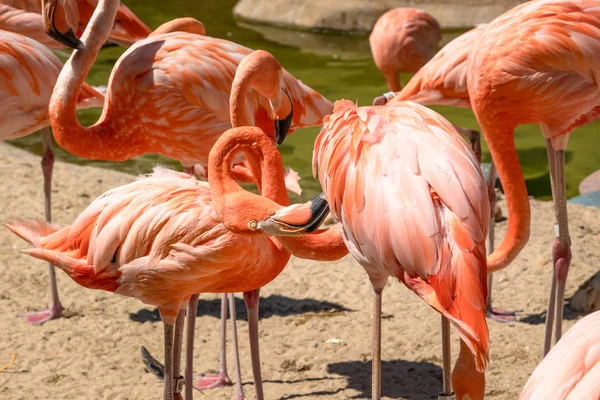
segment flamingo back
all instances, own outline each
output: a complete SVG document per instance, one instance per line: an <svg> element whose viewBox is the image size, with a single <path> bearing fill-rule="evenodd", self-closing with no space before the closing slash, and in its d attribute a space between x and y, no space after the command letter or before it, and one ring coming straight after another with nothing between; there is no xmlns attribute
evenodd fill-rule
<svg viewBox="0 0 600 400"><path fill-rule="evenodd" d="M383 72L387 71L397 73L401 71L410 72L415 72L434 56L438 48L438 44L441 39L441 30L437 21L429 14L422 10L413 8L396 8L385 13L377 20L369 37L369 41L374 61L378 68Z"/></svg>
<svg viewBox="0 0 600 400"><path fill-rule="evenodd" d="M0 139L13 139L30 134L49 124L48 105L52 91L62 65L59 59L47 48L34 40L19 34L4 31L0 31L0 110L0 124L2 128ZM78 108L86 108L101 105L104 99L102 95L85 83L78 95Z"/></svg>
<svg viewBox="0 0 600 400"><path fill-rule="evenodd" d="M469 91L476 114L485 115L502 125L514 126L527 123L540 123L545 138L552 139L556 150L566 147L567 134L576 127L592 121L600 116L600 6L600 2L596 0L563 1L555 0L544 0L525 3L507 12L490 23L476 42L468 59L468 81Z"/></svg>
<svg viewBox="0 0 600 400"><path fill-rule="evenodd" d="M536 368L524 387L519 400L561 400L600 399L600 343L598 339L600 335L600 310L583 318L572 327L550 351Z"/></svg>
<svg viewBox="0 0 600 400"><path fill-rule="evenodd" d="M466 61L470 50L483 31L485 25L483 25L464 33L448 43L412 77L405 87L396 95L392 101L414 101L423 105L448 105L465 108L470 108L469 96L467 86L467 74Z"/></svg>
<svg viewBox="0 0 600 400"><path fill-rule="evenodd" d="M314 149L313 168L318 167L318 176L334 217L341 222L348 249L366 270L375 288L383 288L388 277L395 276L437 310L449 318L457 327L475 357L477 368L482 371L487 361L488 333L485 318L485 303L487 295L485 245L490 209L485 182L477 161L467 145L448 121L431 110L411 102L399 102L383 107L358 107L348 101L337 101L333 115L327 117Z"/></svg>

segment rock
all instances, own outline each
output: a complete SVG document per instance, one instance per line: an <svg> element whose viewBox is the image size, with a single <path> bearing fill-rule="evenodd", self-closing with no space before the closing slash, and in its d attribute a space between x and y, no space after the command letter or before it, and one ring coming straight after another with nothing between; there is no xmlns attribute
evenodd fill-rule
<svg viewBox="0 0 600 400"><path fill-rule="evenodd" d="M233 10L234 17L240 19L256 23L306 30L311 29L345 31L364 33L370 32L376 20L389 9L399 7L414 7L421 8L435 17L443 29L456 28L469 28L481 24L486 23L524 1L514 0L381 0L364 1L360 0L239 0Z"/></svg>
<svg viewBox="0 0 600 400"><path fill-rule="evenodd" d="M584 283L570 299L570 308L575 311L585 313L591 313L600 310L600 271L599 271Z"/></svg>
<svg viewBox="0 0 600 400"><path fill-rule="evenodd" d="M582 180L579 185L579 193L584 194L600 190L600 170L597 170Z"/></svg>

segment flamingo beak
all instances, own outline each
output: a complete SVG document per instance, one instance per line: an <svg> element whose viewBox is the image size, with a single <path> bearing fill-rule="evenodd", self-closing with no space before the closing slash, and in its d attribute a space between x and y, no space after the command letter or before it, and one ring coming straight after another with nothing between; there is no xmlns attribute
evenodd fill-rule
<svg viewBox="0 0 600 400"><path fill-rule="evenodd" d="M286 137L288 133L292 123L293 117L293 103L291 98L286 89L282 89L286 95L290 102L290 112L286 118L282 120L277 119L274 121L275 125L276 141L278 146L282 144Z"/></svg>
<svg viewBox="0 0 600 400"><path fill-rule="evenodd" d="M259 222L253 221L249 223L250 228L259 231L261 231L270 236L296 236L309 234L317 230L329 213L329 206L322 193L306 204L297 204L277 210L274 215L267 219Z"/></svg>
<svg viewBox="0 0 600 400"><path fill-rule="evenodd" d="M75 34L70 26L66 32L61 32L57 27L55 22L56 10L58 2L57 0L42 0L43 24L47 35L51 37L64 45L77 50L83 49L83 44Z"/></svg>

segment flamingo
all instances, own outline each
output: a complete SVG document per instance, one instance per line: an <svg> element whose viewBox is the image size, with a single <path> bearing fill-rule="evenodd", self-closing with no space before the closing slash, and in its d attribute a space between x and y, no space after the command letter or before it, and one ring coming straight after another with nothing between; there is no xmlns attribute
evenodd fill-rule
<svg viewBox="0 0 600 400"><path fill-rule="evenodd" d="M538 399L557 400L600 399L600 346L597 341L600 336L600 311L596 311L577 322L556 344L536 368L525 385L520 396L520 400L534 400Z"/></svg>
<svg viewBox="0 0 600 400"><path fill-rule="evenodd" d="M65 150L83 158L113 161L122 161L142 154L155 153L178 160L188 170L199 164L198 173L206 166L210 149L222 132L231 127L229 112L229 98L235 71L241 59L253 51L233 42L204 36L204 25L190 18L168 22L160 27L146 39L138 41L119 58L110 76L104 110L100 120L90 127L81 126L75 112L72 95L87 74L108 34L119 4L119 0L101 0L82 36L83 49L73 52L58 80L49 105L51 122L55 139ZM283 70L274 81L241 82L238 95L246 99L243 110L251 124L259 126L271 137L290 128L291 122L295 128L317 125L332 108L333 104ZM55 36L62 36L71 41L69 33L57 31L52 19L53 11L51 3L43 14L49 17L44 21ZM253 181L252 177L238 168L239 178L247 182Z"/></svg>
<svg viewBox="0 0 600 400"><path fill-rule="evenodd" d="M52 38L46 34L43 24L42 9L42 0L0 0L0 29L18 33L36 40L52 50L67 48L71 44L63 42L61 37ZM87 24L97 3L97 0L46 0L46 3L56 3L55 17L57 25L66 30L70 29L73 35L76 33L80 35ZM151 31L134 13L121 3L119 7L117 18L108 38L113 42L126 47L132 45L135 41L147 37Z"/></svg>
<svg viewBox="0 0 600 400"><path fill-rule="evenodd" d="M389 90L395 92L401 90L401 83L399 77L399 72L415 72L436 54L441 36L441 30L437 21L429 14L422 10L413 8L396 8L388 11L377 20L369 37L369 42L375 64L385 77Z"/></svg>
<svg viewBox="0 0 600 400"><path fill-rule="evenodd" d="M443 357L444 375L442 396L451 396L449 320L455 325L461 338L461 353L454 374L464 381L471 378L483 397L484 373L488 358L489 335L485 317L486 291L486 274L485 240L490 211L485 181L475 157L450 123L431 110L412 102L395 102L386 106L357 107L349 100L335 102L333 114L325 118L324 125L315 143L313 157L313 174L318 164L318 176L333 215L342 225L343 239L354 258L365 268L374 290L373 363L373 400L381 397L381 309L382 291L389 277L396 277L442 315ZM284 208L254 228L272 235L286 234L285 229L278 229L279 215L289 218ZM304 214L320 205L314 201L304 208ZM477 376L469 376L470 363L474 363ZM466 348L471 354L468 361L463 353Z"/></svg>
<svg viewBox="0 0 600 400"><path fill-rule="evenodd" d="M44 178L45 216L47 221L51 222L51 184L54 159L51 134L47 127L49 124L48 105L53 88L62 66L61 61L47 48L34 40L18 34L0 30L0 95L0 124L1 128L0 140L15 139L42 130L43 152L41 163ZM63 308L60 302L53 266L50 267L51 306L48 310L26 314L26 320L31 323L42 323L61 316ZM105 97L87 84L83 83L74 99L77 109L81 109L101 106Z"/></svg>
<svg viewBox="0 0 600 400"><path fill-rule="evenodd" d="M85 128L80 125L74 112L71 95L88 72L108 32L119 2L114 0L101 0L82 37L84 48L73 53L57 83L50 105L50 112L54 135L59 145L68 151L83 158L119 161L147 153L157 153L181 161L186 170L204 175L210 149L222 132L231 127L229 104L231 91L238 100L240 116L246 122L240 125L257 125L271 137L282 136L293 122L293 128L316 125L332 110L332 103L297 80L281 67L271 75L272 79L254 79L268 70L259 65L233 88L232 84L237 67L242 58L250 54L252 50L228 41L204 36L204 25L190 18L174 20L160 26L146 39L137 42L121 56L111 74L105 108L101 119L93 127ZM219 375L206 377L199 382L199 388L220 386L230 382L225 369L224 339L222 339ZM235 167L239 179L249 183L255 180L245 168ZM293 179L286 179L287 188L299 193L299 187ZM68 33L56 31L52 35L63 35L77 46L77 39ZM52 18L45 21L47 27L55 30ZM43 15L53 16L51 4ZM221 338L226 334L222 328Z"/></svg>
<svg viewBox="0 0 600 400"><path fill-rule="evenodd" d="M490 23L475 43L468 57L468 89L472 107L487 142L505 192L509 217L507 233L501 244L488 258L488 272L494 272L507 266L519 253L528 241L530 229L530 206L525 183L514 142L514 129L521 124L539 123L546 142L556 220L555 224L556 238L552 248L553 270L546 322L544 354L548 352L551 346L554 325L554 341L559 341L562 331L562 318L565 287L571 256L566 199L566 187L564 171L564 155L569 136L573 129L600 117L600 60L600 0L560 1L542 0L525 3L510 10Z"/></svg>
<svg viewBox="0 0 600 400"><path fill-rule="evenodd" d="M33 246L24 252L33 257L53 263L83 287L108 291L138 299L145 303L158 307L164 325L165 341L165 366L164 399L173 399L173 381L178 382L180 341L173 341L175 325L175 338L181 338L183 312L193 294L209 292L249 292L266 285L282 271L292 253L304 258L338 259L348 253L337 229L319 230L312 235L273 239L258 232L249 231L251 225L246 217L263 204L261 197L245 191L237 184L229 166L239 152L244 152L266 198L271 211L261 215L265 220L288 203L280 155L272 141L258 127L231 128L222 135L211 151L208 183L186 173L180 173L157 167L153 174L107 192L96 199L78 216L72 225L61 229L41 221L15 220L4 225ZM325 202L320 209L306 210L298 206L280 215L280 219L306 232L313 231L327 214ZM186 368L191 368L193 346L187 346ZM256 325L257 314L250 313L249 319ZM191 399L191 384L185 390ZM262 224L260 219L251 223Z"/></svg>
<svg viewBox="0 0 600 400"><path fill-rule="evenodd" d="M396 93L390 92L378 97L374 101L373 105L383 105L388 102L405 101L414 101L423 105L445 105L463 108L471 108L467 86L467 57L475 42L481 35L486 25L482 25L459 36L447 44L413 76L404 88ZM492 214L490 218L487 249L488 255L494 250L494 231L495 217L494 213L496 204L495 187L496 174L494 164L492 160L487 180ZM488 280L487 316L500 322L516 321L515 312L492 307L492 275L490 273ZM472 149L480 161L481 155L480 134L476 131L456 126L457 131L470 140Z"/></svg>

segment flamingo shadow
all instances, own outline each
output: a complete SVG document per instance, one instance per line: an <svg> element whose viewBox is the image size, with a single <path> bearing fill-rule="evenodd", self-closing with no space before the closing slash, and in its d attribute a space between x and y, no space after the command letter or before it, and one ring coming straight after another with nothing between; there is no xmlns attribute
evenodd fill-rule
<svg viewBox="0 0 600 400"><path fill-rule="evenodd" d="M430 362L415 362L403 360L393 360L391 361L382 361L382 396L393 398L403 398L409 400L435 399L442 388L442 368ZM361 393L351 398L371 398L371 361L366 362L356 361L339 362L328 364L327 372L346 376L348 380L347 389L354 389Z"/></svg>
<svg viewBox="0 0 600 400"><path fill-rule="evenodd" d="M275 316L288 316L293 315L308 314L313 317L322 316L333 316L341 313L354 311L336 303L308 298L302 299L296 299L284 296L276 295L271 295L265 298L261 297L259 305L259 314L261 319L269 318ZM220 319L221 299L204 300L200 299L196 316L200 317L206 315ZM129 318L133 321L142 323L147 322L157 322L161 321L160 316L157 309L142 308L135 313L130 313ZM236 311L236 319L247 321L247 314L245 305L243 299L235 297Z"/></svg>
<svg viewBox="0 0 600 400"><path fill-rule="evenodd" d="M521 322L532 325L536 325L545 324L546 320L546 310L536 314L531 314L523 318L519 318L517 322ZM580 318L586 314L578 312L572 310L566 303L563 309L563 320L575 320Z"/></svg>

